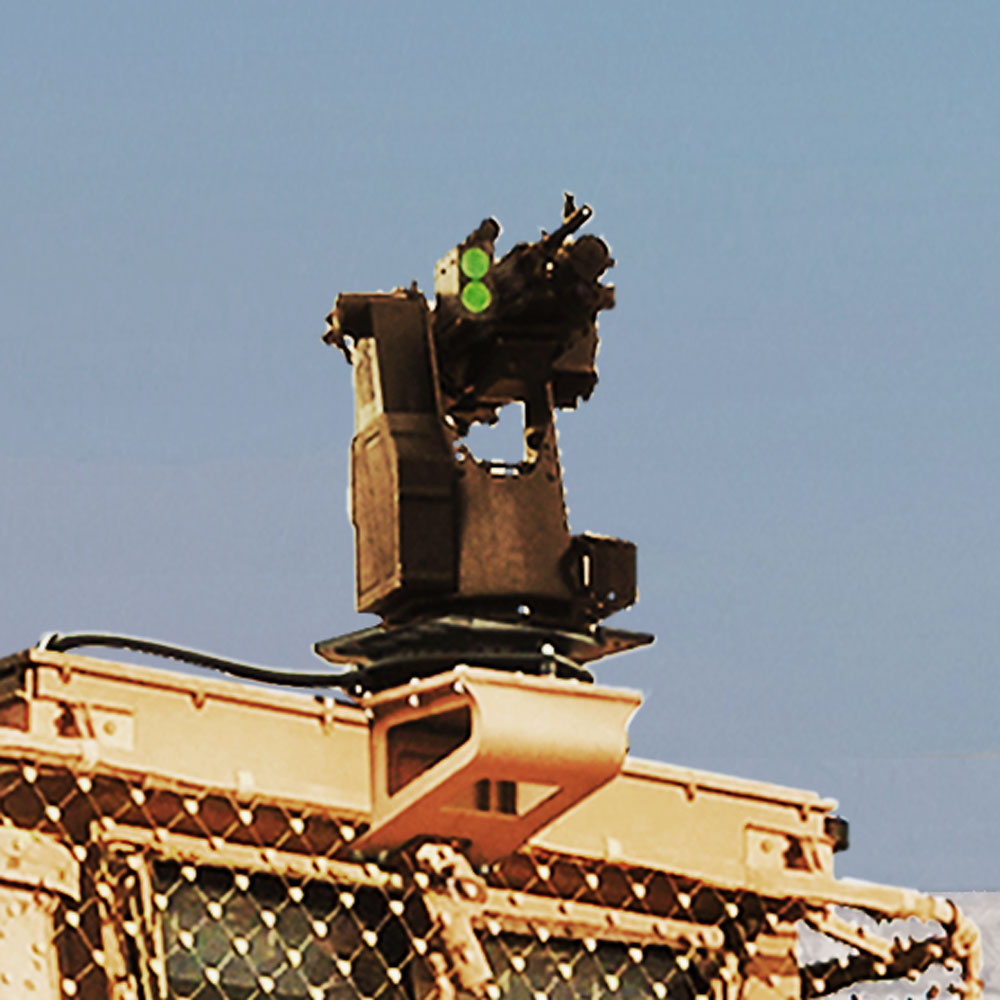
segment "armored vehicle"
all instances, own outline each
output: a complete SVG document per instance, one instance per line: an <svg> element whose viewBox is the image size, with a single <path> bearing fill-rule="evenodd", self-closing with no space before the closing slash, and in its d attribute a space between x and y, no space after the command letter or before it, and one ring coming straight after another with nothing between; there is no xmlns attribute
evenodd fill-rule
<svg viewBox="0 0 1000 1000"><path fill-rule="evenodd" d="M5 1000L210 1000L388 1000L653 998L665 1000L807 1000L877 980L896 981L901 994L932 967L952 991L974 1000L982 991L977 928L951 902L902 888L835 879L833 856L847 845L847 826L829 799L804 791L628 757L627 726L641 696L594 683L588 664L652 640L602 623L636 598L636 553L630 542L597 534L569 534L553 414L586 401L596 385L597 314L615 301L602 277L612 262L602 239L577 233L592 213L567 197L561 226L495 260L498 224L489 218L438 263L433 308L417 288L338 297L325 338L351 361L356 401L349 504L356 537L356 608L381 616L376 626L316 643L315 652L336 667L294 674L147 640L104 634L53 635L0 661L0 999ZM481 462L466 446L468 429L519 403L524 413L524 456L516 463ZM77 651L95 645L164 655L227 673L218 679L92 658ZM799 940L805 928L837 945L827 958L805 958ZM896 921L894 937L881 932L877 921Z"/></svg>

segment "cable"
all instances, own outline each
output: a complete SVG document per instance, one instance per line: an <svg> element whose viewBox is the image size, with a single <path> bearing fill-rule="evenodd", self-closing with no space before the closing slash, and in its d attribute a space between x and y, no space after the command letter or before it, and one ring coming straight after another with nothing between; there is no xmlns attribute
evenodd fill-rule
<svg viewBox="0 0 1000 1000"><path fill-rule="evenodd" d="M555 652L505 652L428 650L426 654L409 654L383 658L368 666L338 673L288 671L233 660L159 641L110 633L73 633L63 635L53 631L39 639L38 648L62 652L81 647L96 646L124 649L161 656L218 671L243 679L268 684L308 688L335 687L357 691L378 690L403 683L414 675L438 672L427 668L439 667L444 659L453 660L456 664L467 660L473 665L494 666L510 670L512 661L523 667L534 666L542 673L548 672L581 680L592 680L590 673L567 657Z"/></svg>
<svg viewBox="0 0 1000 1000"><path fill-rule="evenodd" d="M236 661L210 654L154 640L109 633L75 633L69 634L49 633L39 641L38 648L62 652L81 647L96 646L124 649L160 656L220 671L243 679L295 687L330 687L341 686L342 678L349 676L343 673L293 672Z"/></svg>

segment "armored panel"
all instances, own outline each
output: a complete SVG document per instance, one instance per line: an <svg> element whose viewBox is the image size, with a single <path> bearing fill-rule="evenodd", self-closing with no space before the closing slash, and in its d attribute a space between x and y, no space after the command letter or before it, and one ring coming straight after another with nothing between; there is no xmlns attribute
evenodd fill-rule
<svg viewBox="0 0 1000 1000"><path fill-rule="evenodd" d="M386 612L397 602L455 590L454 467L435 409L435 392L429 343L427 311L423 300L402 296L380 295L376 296L340 296L337 315L354 341L353 352L357 430L351 446L351 515L356 535L356 603L359 611Z"/></svg>
<svg viewBox="0 0 1000 1000"><path fill-rule="evenodd" d="M441 456L440 434L434 421L420 414L382 414L358 432L352 443L351 512L357 538L357 606L359 611L382 611L391 607L393 601L405 595L408 599L454 590L456 573L454 535L454 474L450 460Z"/></svg>

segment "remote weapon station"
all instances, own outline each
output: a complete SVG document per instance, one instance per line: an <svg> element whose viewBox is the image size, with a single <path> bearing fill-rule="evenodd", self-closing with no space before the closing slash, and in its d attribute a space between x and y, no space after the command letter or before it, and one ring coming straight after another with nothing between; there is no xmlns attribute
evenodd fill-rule
<svg viewBox="0 0 1000 1000"><path fill-rule="evenodd" d="M636 547L620 538L569 533L553 413L586 402L596 385L597 318L615 299L602 277L612 262L604 241L578 232L592 213L567 198L560 227L495 259L498 224L490 218L437 263L433 308L417 288L338 296L324 339L344 352L353 369L357 417L350 462L357 609L381 616L379 625L315 644L335 670L294 674L124 636L53 634L0 662L0 1000L238 1000L599 1000L809 1000L874 980L899 980L901 993L943 987L972 1000L981 994L980 941L975 927L950 901L891 886L836 880L833 854L847 846L847 827L830 801L809 792L627 757L627 726L640 695L594 684L589 663L652 641L652 636L606 627L604 620L636 599ZM515 463L481 462L464 443L467 431L515 402L524 408L523 458ZM220 670L243 680L215 679L94 659L71 650L96 644L159 653ZM827 950L810 958L801 944L811 933ZM898 921L891 937L876 922Z"/></svg>

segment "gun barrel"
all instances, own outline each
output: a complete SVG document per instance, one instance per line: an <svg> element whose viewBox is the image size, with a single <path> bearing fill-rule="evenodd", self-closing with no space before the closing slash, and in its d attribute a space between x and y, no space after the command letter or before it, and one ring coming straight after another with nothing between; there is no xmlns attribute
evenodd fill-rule
<svg viewBox="0 0 1000 1000"><path fill-rule="evenodd" d="M592 208L586 204L573 211L560 227L543 237L542 244L546 250L554 251L571 235L579 229L590 219L593 214Z"/></svg>

